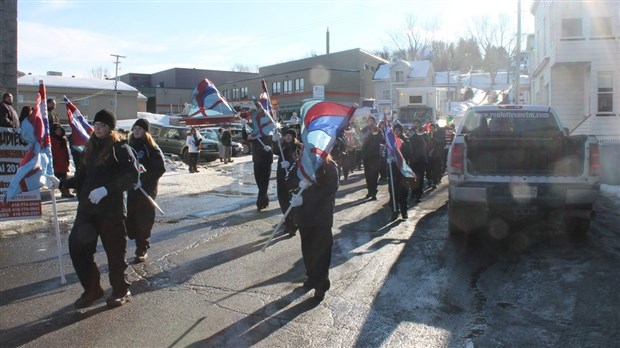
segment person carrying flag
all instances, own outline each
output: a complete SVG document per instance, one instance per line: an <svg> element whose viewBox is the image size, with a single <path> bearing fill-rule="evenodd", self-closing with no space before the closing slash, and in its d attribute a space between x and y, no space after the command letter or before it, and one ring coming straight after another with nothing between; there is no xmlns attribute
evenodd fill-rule
<svg viewBox="0 0 620 348"><path fill-rule="evenodd" d="M390 182L390 205L392 209L392 215L391 220L396 220L400 211L402 218L407 220L408 197L410 185L413 178L404 176L396 160L392 155L388 154L388 164L391 168L390 178L392 182ZM403 132L403 125L397 122L393 127L393 135L399 138L401 143L400 147L403 163L406 167L410 156L410 151L409 140ZM394 143L394 147L399 146ZM389 138L386 142L390 142Z"/></svg>
<svg viewBox="0 0 620 348"><path fill-rule="evenodd" d="M147 251L150 247L150 237L155 218L155 208L150 201L140 189L141 188L154 200L157 195L158 181L165 172L165 168L164 155L149 133L150 127L148 120L144 119L138 119L133 126L129 138L129 144L136 152L136 157L140 165L140 178L137 185L133 189L128 191L127 202L127 232L129 239L135 240L136 247L134 263L144 262L147 257Z"/></svg>
<svg viewBox="0 0 620 348"><path fill-rule="evenodd" d="M278 200L282 211L284 214L288 210L292 196L291 192L286 184L286 177L294 163L296 163L301 153L302 145L297 139L297 133L295 129L290 128L285 131L282 143L282 154L279 147L275 147L274 152L278 157L278 162L276 174L277 192ZM297 228L293 221L293 214L288 213L284 223L285 231L291 237L296 234Z"/></svg>
<svg viewBox="0 0 620 348"><path fill-rule="evenodd" d="M73 266L85 292L74 303L75 308L85 308L90 306L105 294L100 284L100 274L94 259L98 238L100 237L108 258L109 278L113 293L106 301L107 308L113 308L121 306L131 299L130 286L124 274L127 264L125 260L127 232L125 222L126 218L125 191L132 189L139 176L135 158L130 147L122 141L119 133L115 131L116 117L111 111L103 109L95 114L94 121L94 131L86 145L78 175L61 184L61 188L78 187L78 204L76 217L69 238L69 250Z"/></svg>
<svg viewBox="0 0 620 348"><path fill-rule="evenodd" d="M364 173L368 192L365 199L376 200L378 183L381 166L382 157L381 156L381 146L385 144L383 132L376 125L376 121L374 116L369 116L367 119L367 125L362 130L364 137L362 148L362 157Z"/></svg>

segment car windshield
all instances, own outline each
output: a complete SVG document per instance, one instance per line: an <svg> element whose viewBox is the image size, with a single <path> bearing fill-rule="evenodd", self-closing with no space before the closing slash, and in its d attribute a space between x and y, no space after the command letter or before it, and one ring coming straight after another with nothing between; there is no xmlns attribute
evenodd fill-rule
<svg viewBox="0 0 620 348"><path fill-rule="evenodd" d="M200 132L203 137L212 140L217 141L219 140L217 134L213 131L205 129L204 129L200 131Z"/></svg>

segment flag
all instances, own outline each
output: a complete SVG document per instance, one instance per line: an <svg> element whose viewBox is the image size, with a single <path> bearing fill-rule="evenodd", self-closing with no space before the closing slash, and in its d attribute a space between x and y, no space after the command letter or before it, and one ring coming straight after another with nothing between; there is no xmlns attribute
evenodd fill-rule
<svg viewBox="0 0 620 348"><path fill-rule="evenodd" d="M384 122L384 132L386 141L386 145L388 160L392 160L393 163L395 163L401 174L405 177L411 178L415 178L415 175L412 170L405 161L400 149L403 143L401 139L393 133L391 126L386 122Z"/></svg>
<svg viewBox="0 0 620 348"><path fill-rule="evenodd" d="M207 117L206 110L213 110L217 111L221 114L236 114L235 110L231 107L224 97L220 93L214 84L209 80L205 78L194 88L192 98L192 104L197 110L190 113L189 117L200 115Z"/></svg>
<svg viewBox="0 0 620 348"><path fill-rule="evenodd" d="M49 120L47 112L47 108L46 89L43 80L39 80L39 92L40 102L38 99L39 108L41 117L43 122L43 126L44 132L42 141L41 148L42 155L48 157L41 163L45 164L41 168L43 172L42 175L47 176L53 176L54 174L52 159L53 159L52 155L50 133L49 124Z"/></svg>
<svg viewBox="0 0 620 348"><path fill-rule="evenodd" d="M85 145L88 141L93 131L92 127L86 120L77 107L64 95L64 101L66 105L68 121L71 128L72 129L71 140L72 145L77 146L81 146Z"/></svg>
<svg viewBox="0 0 620 348"><path fill-rule="evenodd" d="M21 162L7 189L5 203L13 199L18 194L41 188L43 185L42 180L43 169L48 166L49 159L42 150L45 143L45 126L41 111L41 106L46 107L46 104L41 103L42 98L40 92L37 97L37 102L29 116L21 122L21 139L27 143L29 148Z"/></svg>
<svg viewBox="0 0 620 348"><path fill-rule="evenodd" d="M259 100L264 109L268 112L274 122L275 112L268 92L266 80L262 79L261 84L263 91L260 96Z"/></svg>
<svg viewBox="0 0 620 348"><path fill-rule="evenodd" d="M266 136L271 135L276 125L274 123L272 118L261 102L254 100L255 105L257 109L256 111L252 112L251 116L252 120L252 130L249 136L251 140L252 139L257 139Z"/></svg>
<svg viewBox="0 0 620 348"><path fill-rule="evenodd" d="M302 154L298 161L298 169L297 174L300 179L315 183L315 175L318 168L322 165L324 160L330 152L335 144L338 134L348 123L356 108L342 105L337 103L313 100L305 103L301 109L302 121L301 137L303 145Z"/></svg>

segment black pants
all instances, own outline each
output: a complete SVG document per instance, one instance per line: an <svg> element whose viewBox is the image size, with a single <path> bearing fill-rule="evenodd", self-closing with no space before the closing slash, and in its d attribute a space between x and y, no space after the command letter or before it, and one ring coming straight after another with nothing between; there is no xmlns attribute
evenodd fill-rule
<svg viewBox="0 0 620 348"><path fill-rule="evenodd" d="M409 190L404 184L403 180L405 180L401 174L395 172L398 170L396 167L392 167L392 176L394 183L390 182L388 189L390 194L390 207L394 213L398 213L400 211L401 214L406 214L408 206L408 196ZM395 200L396 204L396 210L394 210L394 202ZM393 191L397 198L394 200ZM388 177L390 177L389 172L389 166L388 169Z"/></svg>
<svg viewBox="0 0 620 348"><path fill-rule="evenodd" d="M411 195L412 199L420 199L424 191L424 177L426 165L424 162L416 162L412 164L412 169L417 178L417 183L416 187L412 188Z"/></svg>
<svg viewBox="0 0 620 348"><path fill-rule="evenodd" d="M150 247L150 241L149 241L155 217L155 209L149 201L140 190L136 190L128 194L127 207L127 221L126 219L127 233L129 239L135 240L136 248L136 252L140 250L148 250Z"/></svg>
<svg viewBox="0 0 620 348"><path fill-rule="evenodd" d="M109 275L110 283L113 289L113 297L125 295L130 285L125 276L127 265L125 261L126 245L126 230L124 216L113 216L95 215L78 210L73 227L69 236L69 250L74 268L82 286L88 292L94 291L100 287L100 274L94 259L98 238L100 237L108 259Z"/></svg>
<svg viewBox="0 0 620 348"><path fill-rule="evenodd" d="M377 190L379 174L380 170L381 162L381 158L374 158L370 159L364 159L363 163L364 167L364 172L369 196L376 195L378 190Z"/></svg>
<svg viewBox="0 0 620 348"><path fill-rule="evenodd" d="M255 180L258 188L258 194L256 204L259 209L267 207L269 203L268 192L269 183L272 163L264 163L254 163L253 167Z"/></svg>
<svg viewBox="0 0 620 348"><path fill-rule="evenodd" d="M331 256L333 243L333 239L330 226L300 226L301 246L304 265L306 270L307 280L311 287L318 290L326 291L330 288L329 273L329 269L331 262Z"/></svg>
<svg viewBox="0 0 620 348"><path fill-rule="evenodd" d="M197 172L197 167L198 157L199 153L188 153L189 171L191 173Z"/></svg>
<svg viewBox="0 0 620 348"><path fill-rule="evenodd" d="M276 174L277 190L277 194L278 200L281 210L283 214L287 211L290 205L290 202L292 195L287 188L285 180L286 178L286 170L282 168L278 167ZM293 222L294 212L293 208L286 217L284 225L287 230L291 230L295 229L295 225Z"/></svg>

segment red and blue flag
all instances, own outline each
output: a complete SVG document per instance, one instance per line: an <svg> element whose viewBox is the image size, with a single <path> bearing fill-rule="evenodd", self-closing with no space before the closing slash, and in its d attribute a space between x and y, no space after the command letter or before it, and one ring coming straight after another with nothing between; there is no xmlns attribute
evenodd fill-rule
<svg viewBox="0 0 620 348"><path fill-rule="evenodd" d="M213 110L218 112L223 115L230 114L236 114L235 110L231 107L224 97L220 93L214 84L209 80L205 78L194 88L192 98L192 103L195 108L199 108L196 111L190 112L190 117L199 115L207 117L207 110Z"/></svg>
<svg viewBox="0 0 620 348"><path fill-rule="evenodd" d="M50 136L49 120L47 112L47 108L46 89L43 80L39 80L39 91L40 101L38 101L41 117L43 121L44 133L42 141L42 145L41 150L44 156L47 156L47 160L42 168L43 174L45 176L53 176L54 174L52 159L51 141Z"/></svg>
<svg viewBox="0 0 620 348"><path fill-rule="evenodd" d="M273 132L276 125L274 123L273 119L263 105L262 101L258 101L254 100L256 111L252 112L251 116L252 120L252 130L249 136L251 140L252 139L257 139L266 136L272 135Z"/></svg>
<svg viewBox="0 0 620 348"><path fill-rule="evenodd" d="M389 160L396 165L402 175L408 178L415 178L415 175L410 167L406 163L402 154L400 150L404 142L399 137L394 134L392 129L388 122L384 122L384 131L386 142L387 155Z"/></svg>
<svg viewBox="0 0 620 348"><path fill-rule="evenodd" d="M316 183L316 172L323 162L334 146L339 133L349 122L357 107L351 107L332 102L321 101L313 100L305 103L301 108L302 121L301 137L303 145L303 150L298 162L298 169L297 174L300 179L305 180L311 183Z"/></svg>
<svg viewBox="0 0 620 348"><path fill-rule="evenodd" d="M38 93L37 102L32 111L21 123L21 139L28 144L29 148L24 157L21 161L15 174L11 180L6 192L5 203L13 199L17 195L21 193L39 189L43 186L42 176L44 173L44 169L51 165L51 155L49 158L43 150L45 143L45 132L47 128L42 115L41 106L45 109L47 104L40 102L45 100L40 93Z"/></svg>
<svg viewBox="0 0 620 348"><path fill-rule="evenodd" d="M70 126L72 130L71 138L73 146L82 146L86 144L90 138L91 133L92 134L93 130L92 126L87 122L85 118L73 103L64 95L64 101L66 105L68 121Z"/></svg>

